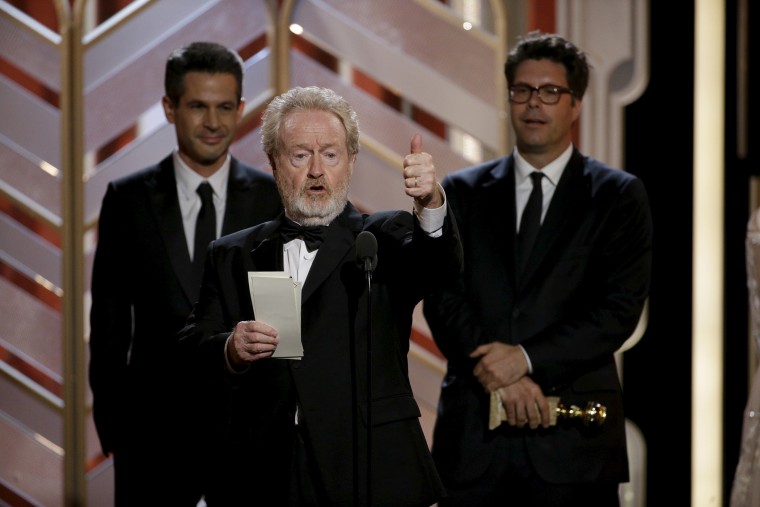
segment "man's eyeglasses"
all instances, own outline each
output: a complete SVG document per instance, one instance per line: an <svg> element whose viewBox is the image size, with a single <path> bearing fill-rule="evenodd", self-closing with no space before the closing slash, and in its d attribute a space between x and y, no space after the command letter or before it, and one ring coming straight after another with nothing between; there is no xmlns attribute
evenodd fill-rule
<svg viewBox="0 0 760 507"><path fill-rule="evenodd" d="M568 88L552 85L543 85L539 87L534 87L522 84L509 87L509 100L514 103L520 104L527 103L530 99L534 91L537 92L538 97L541 102L547 105L552 105L557 104L564 93L573 94L572 90Z"/></svg>

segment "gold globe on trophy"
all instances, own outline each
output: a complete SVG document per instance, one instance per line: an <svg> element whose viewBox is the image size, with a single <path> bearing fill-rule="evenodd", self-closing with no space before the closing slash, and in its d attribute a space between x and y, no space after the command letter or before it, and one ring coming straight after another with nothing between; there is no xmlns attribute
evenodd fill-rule
<svg viewBox="0 0 760 507"><path fill-rule="evenodd" d="M546 397L550 407L550 426L556 425L558 421L578 421L585 426L598 426L604 423L606 419L606 407L598 402L591 401L587 402L585 408L581 408L575 405L571 405L567 407L560 401L559 397Z"/></svg>

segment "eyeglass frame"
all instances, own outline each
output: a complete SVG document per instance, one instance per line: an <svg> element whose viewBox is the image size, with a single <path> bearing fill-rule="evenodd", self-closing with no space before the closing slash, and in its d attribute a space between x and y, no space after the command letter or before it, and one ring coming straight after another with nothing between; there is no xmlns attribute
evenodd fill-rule
<svg viewBox="0 0 760 507"><path fill-rule="evenodd" d="M557 105L561 99L562 94L566 93L571 95L574 99L575 96L573 90L569 88L551 84L547 84L536 87L525 84L517 84L508 87L509 101L516 104L524 104L530 101L535 91L539 100L539 101L545 105ZM517 101L513 99L514 89L519 87L529 90L530 93L524 101ZM557 99L556 102L547 102L542 95L542 90L546 90L551 88L556 94Z"/></svg>

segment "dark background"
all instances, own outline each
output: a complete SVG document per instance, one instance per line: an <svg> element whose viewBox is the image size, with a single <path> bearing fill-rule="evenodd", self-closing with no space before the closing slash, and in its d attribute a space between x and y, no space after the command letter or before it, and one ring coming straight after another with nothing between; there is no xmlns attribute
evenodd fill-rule
<svg viewBox="0 0 760 507"><path fill-rule="evenodd" d="M688 505L706 499L691 499L692 325L692 266L694 71L694 2L652 1L650 5L650 85L640 99L626 108L625 168L643 178L649 192L654 225L653 278L648 329L637 346L625 353L623 378L628 418L637 424L647 438L647 505L653 507L666 504L664 498L677 498L666 505ZM758 107L752 91L757 82L757 53L753 51L753 41L758 35L750 30L748 77L749 99L748 151L742 159L737 152L737 0L726 2L725 135L725 275L724 407L713 407L723 413L724 437L723 505L727 505L739 451L743 413L748 391L748 310L744 242L750 210L751 179L758 173L757 152L752 143L758 140L754 117ZM750 0L748 26L758 17Z"/></svg>

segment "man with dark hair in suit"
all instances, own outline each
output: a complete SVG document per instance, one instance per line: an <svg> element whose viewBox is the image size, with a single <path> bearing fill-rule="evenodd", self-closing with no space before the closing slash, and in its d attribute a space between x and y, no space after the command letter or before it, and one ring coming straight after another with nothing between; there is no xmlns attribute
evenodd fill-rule
<svg viewBox="0 0 760 507"><path fill-rule="evenodd" d="M396 210L363 215L347 199L359 147L359 129L356 113L344 99L327 88L294 88L274 99L265 110L262 128L262 145L269 158L286 212L270 222L215 240L209 250L199 302L185 330L179 334L180 344L196 349L207 370L222 375L231 404L222 465L225 485L213 502L222 505L335 506L387 505L397 507L419 507L433 505L443 493L419 419L420 413L410 385L407 359L413 311L424 295L461 271L461 250L455 224L451 221L430 155L423 152L419 133L412 138L411 153L404 158L403 179L406 194L413 198L413 213ZM249 290L248 272L283 272L302 284L300 322L303 357L299 360L272 357L281 341L280 331L255 315ZM357 266L358 236L375 236L377 263L369 285L364 270Z"/></svg>
<svg viewBox="0 0 760 507"><path fill-rule="evenodd" d="M272 175L248 166L231 157L228 150L243 114L243 61L237 53L216 43L196 42L174 51L166 61L164 109L167 120L175 126L177 149L158 164L109 183L100 213L97 250L93 267L89 378L93 394L93 416L104 455L114 455L116 507L144 505L195 506L201 499L215 463L211 462L212 441L208 426L222 426L208 396L209 385L192 368L188 360L179 356L174 335L183 327L198 296L206 248L211 239L276 217L282 208Z"/></svg>
<svg viewBox="0 0 760 507"><path fill-rule="evenodd" d="M424 299L424 311L435 341L447 360L432 443L433 456L449 495L440 506L618 506L618 485L629 480L622 394L614 354L633 333L641 315L650 285L652 228L648 197L640 179L581 154L572 142L572 125L578 120L590 70L584 52L560 36L533 32L522 38L509 54L505 67L516 146L512 154L448 174L442 183L461 232L465 258L465 272L445 289ZM606 406L607 420L595 428L576 424L552 425L548 396L557 397L566 406L594 401ZM491 429L490 422L492 393L502 402L507 421Z"/></svg>

